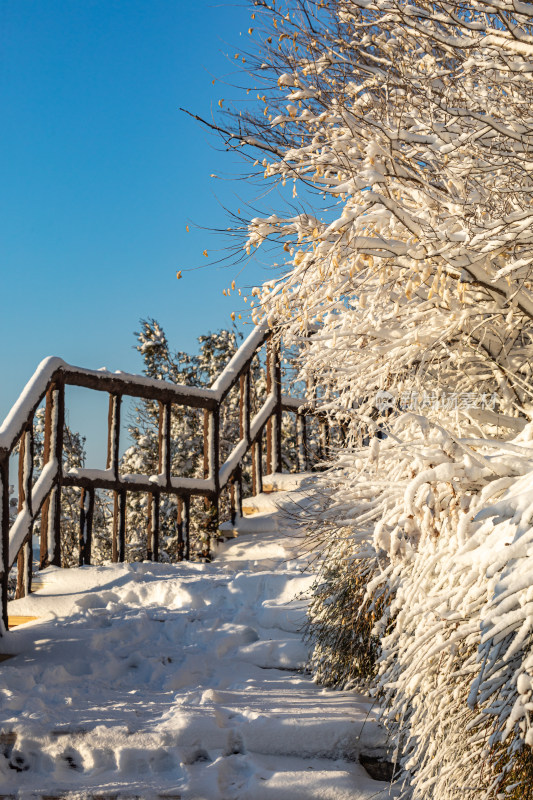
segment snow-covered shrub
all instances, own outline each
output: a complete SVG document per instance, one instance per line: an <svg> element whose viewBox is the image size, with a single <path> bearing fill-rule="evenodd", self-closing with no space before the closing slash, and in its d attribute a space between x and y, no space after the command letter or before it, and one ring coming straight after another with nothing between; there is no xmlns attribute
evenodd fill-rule
<svg viewBox="0 0 533 800"><path fill-rule="evenodd" d="M374 628L376 621L381 618L382 598L370 597L367 592L367 585L375 573L375 561L355 558L349 545L339 545L335 553L322 554L324 563L313 589L313 594L308 613L307 637L313 645L309 666L316 680L326 686L343 687L350 685L369 686L375 676L377 658L379 654L379 641L375 635ZM328 530L330 535L343 536L343 529Z"/></svg>
<svg viewBox="0 0 533 800"><path fill-rule="evenodd" d="M313 531L315 548L322 546L322 563L309 625L316 644L312 661L318 680L337 685L370 683L382 699L385 720L396 744L412 798L494 797L507 785L525 793L531 764L526 750L531 746L530 701L533 684L531 563L533 536L533 449L530 445L531 425L512 441L453 437L439 425L409 414L389 421L388 437L340 455L336 469L323 478L329 487L329 504L322 516L323 528ZM360 471L346 466L360 461Z"/></svg>

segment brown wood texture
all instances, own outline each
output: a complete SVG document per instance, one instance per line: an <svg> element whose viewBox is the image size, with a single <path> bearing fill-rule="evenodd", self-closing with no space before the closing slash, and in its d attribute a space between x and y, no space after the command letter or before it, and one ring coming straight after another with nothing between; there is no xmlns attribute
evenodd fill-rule
<svg viewBox="0 0 533 800"><path fill-rule="evenodd" d="M159 409L158 438L159 456L159 473L164 477L165 485L168 488L171 484L171 403L160 403L159 402Z"/></svg>
<svg viewBox="0 0 533 800"><path fill-rule="evenodd" d="M0 539L2 571L1 572L1 590L2 620L5 631L8 629L7 604L8 598L8 582L10 561L9 554L9 455L0 456Z"/></svg>
<svg viewBox="0 0 533 800"><path fill-rule="evenodd" d="M307 443L306 420L306 415L296 412L296 431L297 449L298 471L303 472L307 471Z"/></svg>
<svg viewBox="0 0 533 800"><path fill-rule="evenodd" d="M271 418L271 429L270 433L271 451L271 456L269 466L270 472L282 472L281 434L282 436L282 399L281 356L279 342L272 337L269 342L269 347L270 355L269 362L270 384L270 393L274 395L276 403L274 413Z"/></svg>
<svg viewBox="0 0 533 800"><path fill-rule="evenodd" d="M121 396L116 394L110 394L109 398L108 419L107 455L106 464L106 469L111 471L115 480L118 480L119 474L119 459L120 437Z"/></svg>
<svg viewBox="0 0 533 800"><path fill-rule="evenodd" d="M92 527L94 511L94 504L95 500L94 489L90 488L82 488L80 500L80 523L79 546L79 566L90 565L91 561L92 531Z"/></svg>
<svg viewBox="0 0 533 800"><path fill-rule="evenodd" d="M148 494L147 515L148 519L147 550L147 560L152 561L159 561L160 510L160 496L158 492L151 492Z"/></svg>
<svg viewBox="0 0 533 800"><path fill-rule="evenodd" d="M19 447L18 462L18 513L24 510L31 514L32 477L33 473L33 419L21 436ZM31 588L33 561L33 545L32 541L33 527L31 524L30 529L21 548L17 557L17 581L15 599L19 599L31 593Z"/></svg>
<svg viewBox="0 0 533 800"><path fill-rule="evenodd" d="M40 556L39 568L43 569L49 566L50 562L48 550L48 520L50 513L50 495L45 500L43 505L41 517ZM49 387L46 393L45 416L45 420L43 450L43 467L50 461L51 439L52 415L52 393L54 384L52 383Z"/></svg>
<svg viewBox="0 0 533 800"><path fill-rule="evenodd" d="M263 456L262 447L263 431L262 429L252 445L251 451L252 457L252 490L254 495L260 494L263 490Z"/></svg>

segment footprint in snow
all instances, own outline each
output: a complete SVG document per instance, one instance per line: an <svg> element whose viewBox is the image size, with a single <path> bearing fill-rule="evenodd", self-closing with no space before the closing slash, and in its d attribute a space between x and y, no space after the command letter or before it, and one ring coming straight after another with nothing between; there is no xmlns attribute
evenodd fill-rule
<svg viewBox="0 0 533 800"><path fill-rule="evenodd" d="M222 757L217 764L218 768L217 782L221 795L221 800L238 800L242 795L242 791L247 788L255 772L249 761L247 756L240 754L236 754Z"/></svg>
<svg viewBox="0 0 533 800"><path fill-rule="evenodd" d="M183 748L181 752L181 760L183 764L190 765L202 762L211 762L212 760L207 750L199 746L193 746L189 748Z"/></svg>
<svg viewBox="0 0 533 800"><path fill-rule="evenodd" d="M223 757L228 757L234 755L244 755L246 751L242 734L236 729L231 729L228 734L226 746L223 752Z"/></svg>

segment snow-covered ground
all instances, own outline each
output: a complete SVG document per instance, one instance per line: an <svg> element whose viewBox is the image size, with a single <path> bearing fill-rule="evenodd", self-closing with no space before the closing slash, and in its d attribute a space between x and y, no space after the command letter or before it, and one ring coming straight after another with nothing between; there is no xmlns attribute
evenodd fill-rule
<svg viewBox="0 0 533 800"><path fill-rule="evenodd" d="M142 563L62 570L51 568L41 574L44 584L28 598L10 603L10 614L37 616L38 620L14 629L0 644L0 649L18 655L0 664L0 795L24 798L47 796L78 798L179 798L194 800L366 800L389 797L389 785L371 779L358 761L358 753L377 754L386 743L369 699L356 693L324 690L314 684L304 670L307 653L300 632L305 619L305 593L311 582L294 550L297 543L288 528L283 534L280 513L270 514L272 502L283 503L284 492L257 500L258 515L247 527L255 529L221 545L214 563L169 565Z"/></svg>

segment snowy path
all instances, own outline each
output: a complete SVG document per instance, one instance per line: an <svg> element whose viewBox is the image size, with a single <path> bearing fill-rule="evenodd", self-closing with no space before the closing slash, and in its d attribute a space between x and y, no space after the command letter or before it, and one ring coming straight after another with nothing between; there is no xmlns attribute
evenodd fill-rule
<svg viewBox="0 0 533 800"><path fill-rule="evenodd" d="M64 570L50 569L42 574L46 583L33 596L10 604L10 613L38 616L39 620L15 629L0 645L18 656L0 664L0 795L16 797L139 798L180 797L184 800L366 800L389 797L388 785L372 780L357 760L359 752L376 753L385 742L368 700L353 692L331 692L316 686L303 671L307 651L299 634L305 615L305 600L299 597L310 584L293 552L294 539L279 533L280 517L266 514L250 524L263 532L244 535L221 546L214 563L168 565L145 563Z"/></svg>

